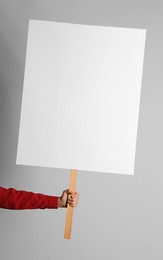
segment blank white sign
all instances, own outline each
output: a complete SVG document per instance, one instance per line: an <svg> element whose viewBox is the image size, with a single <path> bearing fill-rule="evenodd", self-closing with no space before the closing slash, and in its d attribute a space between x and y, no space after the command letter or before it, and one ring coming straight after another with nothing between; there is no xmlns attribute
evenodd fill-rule
<svg viewBox="0 0 163 260"><path fill-rule="evenodd" d="M142 29L117 28L52 22L31 20L29 26L23 94L17 157L17 164L51 167L69 169L126 174L134 174L134 168L140 97L145 41L146 30Z"/></svg>

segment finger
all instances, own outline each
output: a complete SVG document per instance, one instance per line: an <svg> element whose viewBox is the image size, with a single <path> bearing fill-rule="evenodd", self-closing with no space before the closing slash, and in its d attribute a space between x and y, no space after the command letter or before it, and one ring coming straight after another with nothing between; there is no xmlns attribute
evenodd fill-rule
<svg viewBox="0 0 163 260"><path fill-rule="evenodd" d="M68 195L71 196L75 194L75 192L69 191L68 190Z"/></svg>
<svg viewBox="0 0 163 260"><path fill-rule="evenodd" d="M78 204L74 203L71 203L69 205L72 207L74 207Z"/></svg>
<svg viewBox="0 0 163 260"><path fill-rule="evenodd" d="M75 192L76 193L70 193L70 197L74 198L78 198L79 197L79 193Z"/></svg>
<svg viewBox="0 0 163 260"><path fill-rule="evenodd" d="M70 194L69 199L79 199L79 196L75 195L71 195Z"/></svg>
<svg viewBox="0 0 163 260"><path fill-rule="evenodd" d="M76 201L70 201L69 204L70 206L75 207L76 206L78 202Z"/></svg>
<svg viewBox="0 0 163 260"><path fill-rule="evenodd" d="M78 201L79 200L72 198L74 199L68 199L68 203L77 203Z"/></svg>

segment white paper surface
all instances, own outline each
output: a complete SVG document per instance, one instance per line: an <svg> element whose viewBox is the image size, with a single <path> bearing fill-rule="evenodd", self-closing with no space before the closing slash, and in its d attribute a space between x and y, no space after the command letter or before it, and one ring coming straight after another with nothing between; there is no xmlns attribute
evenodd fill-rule
<svg viewBox="0 0 163 260"><path fill-rule="evenodd" d="M130 174L134 174L134 168L140 97L144 52L146 30L71 24L31 20L29 26L25 71L20 126L17 156L17 164L30 165L91 171Z"/></svg>

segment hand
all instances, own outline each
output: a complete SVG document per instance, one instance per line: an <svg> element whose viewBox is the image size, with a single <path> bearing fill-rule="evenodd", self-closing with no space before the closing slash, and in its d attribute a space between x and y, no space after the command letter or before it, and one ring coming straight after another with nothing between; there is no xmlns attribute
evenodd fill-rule
<svg viewBox="0 0 163 260"><path fill-rule="evenodd" d="M72 207L73 207L77 206L79 198L79 193L77 192L71 192L68 190L64 190L61 196L61 197L58 198L58 207L67 207L67 203Z"/></svg>

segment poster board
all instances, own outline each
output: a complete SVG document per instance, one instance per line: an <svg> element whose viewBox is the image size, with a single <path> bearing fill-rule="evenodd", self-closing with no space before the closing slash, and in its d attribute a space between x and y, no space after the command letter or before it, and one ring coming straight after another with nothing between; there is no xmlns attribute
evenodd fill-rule
<svg viewBox="0 0 163 260"><path fill-rule="evenodd" d="M146 30L142 29L118 28L103 26L96 26L54 22L30 20L29 26L26 59L21 113L17 157L17 164L81 170L85 171L126 174L134 174L134 169L139 110L144 54Z"/></svg>

